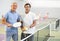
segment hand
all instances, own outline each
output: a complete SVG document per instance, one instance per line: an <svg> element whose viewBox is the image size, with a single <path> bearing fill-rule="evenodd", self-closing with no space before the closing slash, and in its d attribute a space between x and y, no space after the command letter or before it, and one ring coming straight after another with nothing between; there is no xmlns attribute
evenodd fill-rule
<svg viewBox="0 0 60 41"><path fill-rule="evenodd" d="M12 24L7 24L8 27L12 27Z"/></svg>
<svg viewBox="0 0 60 41"><path fill-rule="evenodd" d="M32 28L34 26L32 25L29 27Z"/></svg>

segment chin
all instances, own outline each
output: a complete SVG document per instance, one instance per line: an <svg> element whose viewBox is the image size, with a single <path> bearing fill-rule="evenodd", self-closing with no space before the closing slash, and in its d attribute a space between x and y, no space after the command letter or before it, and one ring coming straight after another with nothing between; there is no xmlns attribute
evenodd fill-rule
<svg viewBox="0 0 60 41"><path fill-rule="evenodd" d="M16 11L16 9L12 10L15 11Z"/></svg>

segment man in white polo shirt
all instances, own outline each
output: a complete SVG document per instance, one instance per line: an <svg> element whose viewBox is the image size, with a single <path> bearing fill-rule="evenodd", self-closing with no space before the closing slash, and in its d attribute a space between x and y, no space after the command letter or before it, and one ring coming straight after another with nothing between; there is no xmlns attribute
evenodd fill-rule
<svg viewBox="0 0 60 41"><path fill-rule="evenodd" d="M27 2L24 6L25 10L25 14L22 19L23 19L23 27L25 27L29 29L27 30L22 32L21 36L21 40L22 39L33 33L34 33L36 22L36 15L32 12L30 11L31 7L32 6L28 3ZM34 35L32 35L29 39L28 37L27 41L33 41L34 37ZM26 41L26 40L25 40L25 41Z"/></svg>

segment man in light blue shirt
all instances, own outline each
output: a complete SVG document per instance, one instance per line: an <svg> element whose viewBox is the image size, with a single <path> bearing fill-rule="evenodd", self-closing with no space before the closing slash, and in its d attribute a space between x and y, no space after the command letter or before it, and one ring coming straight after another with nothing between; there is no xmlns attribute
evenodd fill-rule
<svg viewBox="0 0 60 41"><path fill-rule="evenodd" d="M19 22L21 17L19 15L16 11L17 7L17 3L15 1L11 6L11 10L8 12L7 13L4 17L3 20L4 18L4 24L7 25L6 36L6 41L10 41L11 38L11 36L14 41L18 41L18 29L12 26L14 23Z"/></svg>

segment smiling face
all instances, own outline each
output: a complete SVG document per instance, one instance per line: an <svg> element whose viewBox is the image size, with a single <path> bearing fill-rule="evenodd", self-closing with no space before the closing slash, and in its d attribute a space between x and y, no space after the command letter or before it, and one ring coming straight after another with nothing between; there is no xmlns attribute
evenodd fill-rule
<svg viewBox="0 0 60 41"><path fill-rule="evenodd" d="M11 6L11 10L14 11L16 11L17 7L17 3L15 1Z"/></svg>
<svg viewBox="0 0 60 41"><path fill-rule="evenodd" d="M25 7L25 12L28 13L30 11L31 7L29 4L25 4L24 9Z"/></svg>

